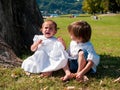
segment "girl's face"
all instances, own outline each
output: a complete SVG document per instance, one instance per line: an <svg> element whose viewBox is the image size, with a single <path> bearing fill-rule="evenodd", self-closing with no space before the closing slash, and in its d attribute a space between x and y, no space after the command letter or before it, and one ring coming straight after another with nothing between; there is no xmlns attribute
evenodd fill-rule
<svg viewBox="0 0 120 90"><path fill-rule="evenodd" d="M45 22L42 26L42 31L43 35L47 38L49 38L55 35L57 31L55 30L55 26L52 22L48 21L49 22Z"/></svg>

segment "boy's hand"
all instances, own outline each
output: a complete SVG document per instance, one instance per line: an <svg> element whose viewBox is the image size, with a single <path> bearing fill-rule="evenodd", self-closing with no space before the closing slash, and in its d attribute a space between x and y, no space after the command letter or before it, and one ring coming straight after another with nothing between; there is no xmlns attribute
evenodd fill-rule
<svg viewBox="0 0 120 90"><path fill-rule="evenodd" d="M77 81L81 82L85 82L89 80L87 76L81 74L81 72L79 72L78 74L77 72L76 79Z"/></svg>
<svg viewBox="0 0 120 90"><path fill-rule="evenodd" d="M83 78L84 74L83 76L81 72L78 72L76 76L76 80L81 81L79 80L83 80Z"/></svg>

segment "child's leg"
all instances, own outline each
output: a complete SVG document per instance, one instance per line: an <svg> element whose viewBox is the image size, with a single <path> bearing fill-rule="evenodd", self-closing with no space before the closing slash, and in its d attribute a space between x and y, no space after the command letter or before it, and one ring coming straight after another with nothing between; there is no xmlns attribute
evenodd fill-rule
<svg viewBox="0 0 120 90"><path fill-rule="evenodd" d="M79 52L78 65L78 69L76 77L77 81L78 79L79 81L84 79L84 75L92 68L93 64L94 63L90 60L87 61L85 55L86 57L85 52L81 51Z"/></svg>
<svg viewBox="0 0 120 90"><path fill-rule="evenodd" d="M65 73L65 76L63 77L61 77L62 82L63 81L67 81L67 80L72 78L72 76L68 66L68 63L63 69Z"/></svg>
<svg viewBox="0 0 120 90"><path fill-rule="evenodd" d="M78 68L77 72L79 72L85 67L86 63L85 56L83 51L80 51L78 54Z"/></svg>
<svg viewBox="0 0 120 90"><path fill-rule="evenodd" d="M85 56L83 51L80 51L78 54L78 68L76 76L76 79L80 81L81 80L83 79L84 74L81 72L84 68L86 64Z"/></svg>

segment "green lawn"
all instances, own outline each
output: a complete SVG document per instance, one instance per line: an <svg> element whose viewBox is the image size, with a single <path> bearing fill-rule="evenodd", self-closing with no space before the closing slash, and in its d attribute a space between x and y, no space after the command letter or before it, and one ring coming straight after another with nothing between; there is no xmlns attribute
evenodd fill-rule
<svg viewBox="0 0 120 90"><path fill-rule="evenodd" d="M66 16L63 16L55 18L49 18L55 21L58 25L58 32L56 35L56 37L60 36L63 37L68 47L70 42L70 38L68 33L67 30L67 26L72 22L80 20L85 20L91 25L92 29L92 35L91 42L92 42L97 53L100 55L101 59L100 63L98 67L97 74L93 75L88 75L89 81L84 83L80 83L75 80L74 79L67 82L61 82L59 78L64 75L64 72L61 70L53 73L53 77L43 78L39 77L39 75L34 74L30 76L26 76L24 73L24 71L19 68L8 68L10 69L0 67L0 90L68 90L67 88L72 86L72 88L75 88L71 90L119 90L120 86L120 83L115 82L117 83L112 82L117 78L120 77L120 14L118 15L106 15L108 16L99 15L100 20L94 20L89 16L91 15L81 15L78 17L74 18L70 18ZM13 76L10 75L13 74Z"/></svg>

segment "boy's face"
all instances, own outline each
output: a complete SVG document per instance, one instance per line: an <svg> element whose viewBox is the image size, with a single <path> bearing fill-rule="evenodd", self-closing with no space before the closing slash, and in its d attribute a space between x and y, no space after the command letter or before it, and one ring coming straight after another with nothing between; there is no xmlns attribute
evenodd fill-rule
<svg viewBox="0 0 120 90"><path fill-rule="evenodd" d="M45 22L42 26L42 31L43 35L47 38L49 38L55 35L57 31L55 30L55 26L52 22L48 21L49 22Z"/></svg>

